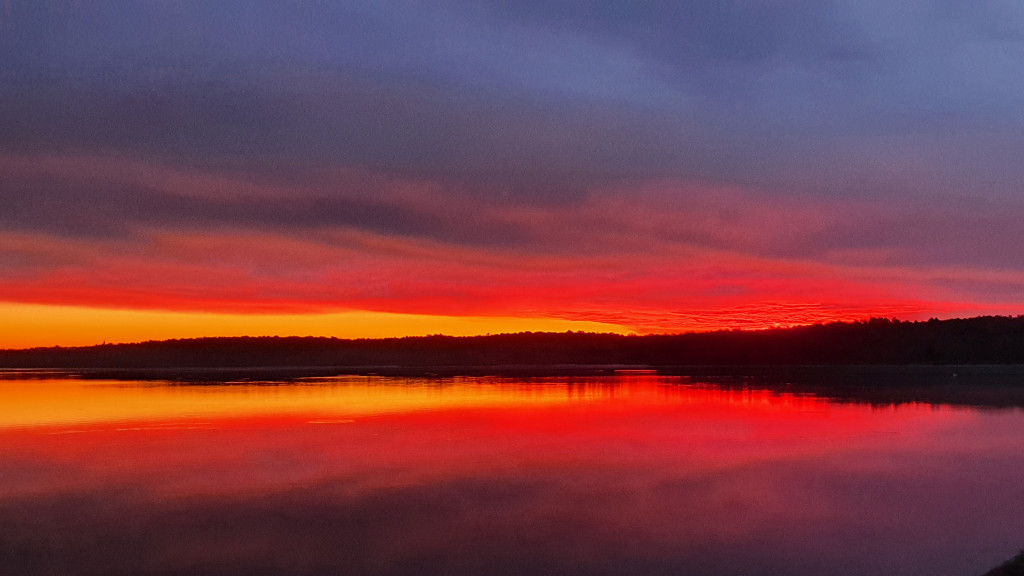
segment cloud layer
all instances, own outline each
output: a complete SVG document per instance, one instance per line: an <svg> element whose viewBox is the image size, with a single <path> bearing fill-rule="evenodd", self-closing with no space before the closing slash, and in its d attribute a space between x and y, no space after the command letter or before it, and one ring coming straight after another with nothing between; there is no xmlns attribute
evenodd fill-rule
<svg viewBox="0 0 1024 576"><path fill-rule="evenodd" d="M1024 145L1024 11L1009 1L962 9L953 2L645 2L451 2L427 6L416 2L264 5L236 2L6 2L0 19L0 301L219 311L326 311L353 309L440 314L529 315L605 321L644 331L773 324L875 315L920 316L978 312L1019 313L1024 266L1024 166L1018 160Z"/></svg>

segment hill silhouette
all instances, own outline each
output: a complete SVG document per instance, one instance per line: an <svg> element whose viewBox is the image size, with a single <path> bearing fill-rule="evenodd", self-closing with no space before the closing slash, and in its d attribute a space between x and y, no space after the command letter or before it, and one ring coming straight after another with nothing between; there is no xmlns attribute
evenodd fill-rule
<svg viewBox="0 0 1024 576"><path fill-rule="evenodd" d="M1021 552L1019 555L1000 566L989 571L983 576L1024 576L1024 552Z"/></svg>
<svg viewBox="0 0 1024 576"><path fill-rule="evenodd" d="M877 318L858 322L843 322L758 331L732 331L642 336L575 332L557 333L521 333L466 337L432 336L374 339L344 339L317 337L230 337L185 339L77 347L52 347L0 351L0 368L177 368L393 366L397 367L615 365L664 367L681 366L903 365L1024 364L1024 317L987 316L965 319L910 321Z"/></svg>

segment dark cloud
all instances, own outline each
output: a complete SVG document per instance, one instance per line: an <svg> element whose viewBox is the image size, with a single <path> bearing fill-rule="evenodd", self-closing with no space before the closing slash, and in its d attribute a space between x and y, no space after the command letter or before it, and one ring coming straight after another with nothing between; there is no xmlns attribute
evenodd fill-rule
<svg viewBox="0 0 1024 576"><path fill-rule="evenodd" d="M827 196L839 180L865 178L851 173L851 161L868 168L893 154L878 139L894 143L931 169L953 172L970 169L951 155L1000 146L1005 134L1019 129L1024 44L1016 40L1021 11L1006 3L964 12L948 1L915 6L793 0L770 2L691 0L684 2L448 2L427 7L417 2L269 5L236 2L151 4L109 1L85 4L13 2L0 36L3 89L2 145L9 149L116 149L163 159L259 165L286 159L372 169L536 200L578 196L583 190L622 178L682 177L804 189ZM988 160L991 175L1005 183L1024 176L1014 160ZM929 141L950 134L965 142L937 151ZM908 179L904 172L880 184L896 191Z"/></svg>
<svg viewBox="0 0 1024 576"><path fill-rule="evenodd" d="M386 184L350 179L346 182L365 189L351 189L335 194L319 192L264 198L241 197L227 198L204 194L188 195L189 190L162 190L149 183L117 178L99 178L72 172L62 175L57 172L28 174L9 169L3 176L5 184L0 190L0 202L6 208L0 215L0 230L49 234L70 238L93 239L131 239L150 229L169 229L184 232L223 229L273 231L300 235L319 231L352 228L388 235L425 238L461 244L503 246L522 244L527 240L524 230L498 222L467 217L457 211L441 211L443 203L423 209L373 197L387 192ZM331 185L344 187L345 181L333 181Z"/></svg>
<svg viewBox="0 0 1024 576"><path fill-rule="evenodd" d="M527 1L523 2L504 1L486 2L492 16L500 22L512 22L527 26L551 27L587 34L597 42L624 45L648 57L682 70L734 64L747 64L782 58L803 61L841 61L868 57L871 51L856 28L843 20L831 3L809 0L788 0L768 2L749 2L742 0L692 0L682 1L656 0L625 3L608 0L596 2L570 0L558 2Z"/></svg>
<svg viewBox="0 0 1024 576"><path fill-rule="evenodd" d="M713 166L719 163L688 138L702 129L672 118L667 124L650 114L597 104L546 103L493 94L470 93L411 82L386 82L344 75L284 71L240 76L217 81L199 81L185 74L128 86L96 82L60 81L13 83L1 99L8 114L0 116L0 145L11 151L74 151L108 149L175 163L261 166L267 162L358 167L396 175L444 181L467 190L497 195L508 193L540 200L571 196L611 179L698 171L701 159Z"/></svg>

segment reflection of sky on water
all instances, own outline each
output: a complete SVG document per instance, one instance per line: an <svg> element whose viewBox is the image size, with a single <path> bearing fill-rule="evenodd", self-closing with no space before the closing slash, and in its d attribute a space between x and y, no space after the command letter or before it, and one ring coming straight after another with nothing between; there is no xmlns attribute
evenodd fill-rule
<svg viewBox="0 0 1024 576"><path fill-rule="evenodd" d="M5 381L0 390L0 558L18 573L134 574L535 573L842 574L974 574L1014 554L1024 537L1024 498L1017 472L1024 468L1024 418L1019 411L986 412L920 405L880 408L768 392L671 385L671 377L634 376L615 379L491 380L425 380L358 378L298 385L172 386L70 381Z"/></svg>

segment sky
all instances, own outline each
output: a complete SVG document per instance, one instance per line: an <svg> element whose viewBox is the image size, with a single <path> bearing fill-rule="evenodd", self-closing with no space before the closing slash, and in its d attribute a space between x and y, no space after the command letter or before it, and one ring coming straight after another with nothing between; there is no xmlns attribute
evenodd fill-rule
<svg viewBox="0 0 1024 576"><path fill-rule="evenodd" d="M1011 0L965 3L952 0L693 0L633 2L532 0L348 1L6 0L0 8L0 347L72 345L206 335L328 335L354 337L576 330L647 333L769 327L874 317L917 319L1024 312L1024 4Z"/></svg>

